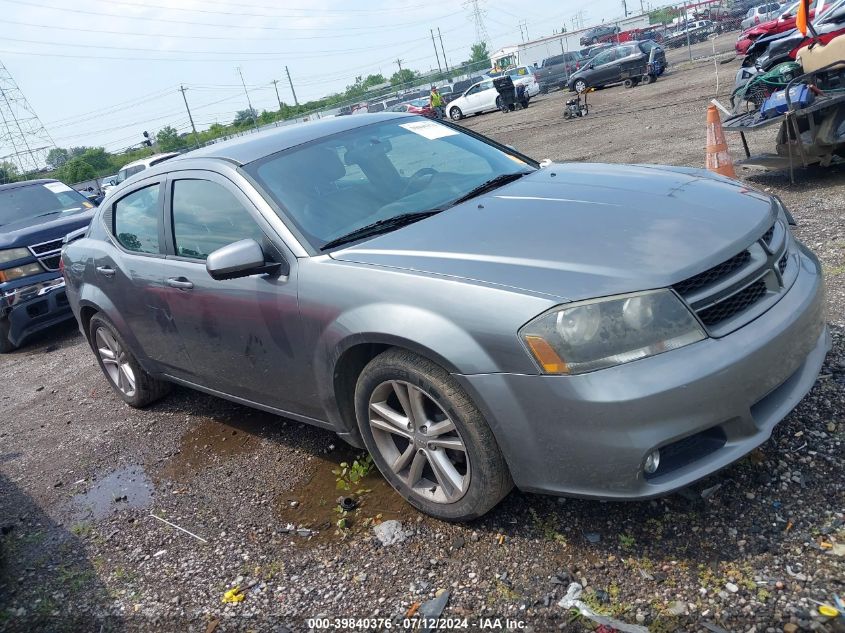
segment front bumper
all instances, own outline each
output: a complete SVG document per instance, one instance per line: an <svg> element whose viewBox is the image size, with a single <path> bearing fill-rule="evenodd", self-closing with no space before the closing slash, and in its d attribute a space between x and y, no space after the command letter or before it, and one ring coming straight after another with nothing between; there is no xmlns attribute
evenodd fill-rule
<svg viewBox="0 0 845 633"><path fill-rule="evenodd" d="M793 286L771 309L741 329L720 339L708 339L671 352L608 369L577 376L490 374L456 376L486 416L509 465L515 484L525 491L608 499L637 499L662 495L689 484L732 463L768 439L775 425L784 418L813 386L831 342L825 322L823 282L818 261L808 250L798 247L800 270ZM647 477L642 468L647 455L658 447L664 456L656 474Z"/></svg>
<svg viewBox="0 0 845 633"><path fill-rule="evenodd" d="M20 345L25 338L39 331L50 327L73 317L65 291L65 283L63 277L59 277L0 292L0 318L8 319L10 327L9 338L13 345Z"/></svg>

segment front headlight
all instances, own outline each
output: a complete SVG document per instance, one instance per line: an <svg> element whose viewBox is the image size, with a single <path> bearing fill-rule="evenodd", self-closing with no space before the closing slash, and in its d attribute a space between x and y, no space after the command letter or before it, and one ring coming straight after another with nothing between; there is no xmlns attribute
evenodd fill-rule
<svg viewBox="0 0 845 633"><path fill-rule="evenodd" d="M668 289L628 294L582 302L558 307L537 317L520 330L520 337L546 374L580 374L621 364L673 350L704 339L706 335L699 323L676 295Z"/></svg>
<svg viewBox="0 0 845 633"><path fill-rule="evenodd" d="M45 271L38 262L34 262L17 267L0 270L0 283L10 281L21 278L42 273Z"/></svg>
<svg viewBox="0 0 845 633"><path fill-rule="evenodd" d="M25 248L15 248L13 249L0 250L0 264L2 264L19 259L22 259L30 256L29 250Z"/></svg>

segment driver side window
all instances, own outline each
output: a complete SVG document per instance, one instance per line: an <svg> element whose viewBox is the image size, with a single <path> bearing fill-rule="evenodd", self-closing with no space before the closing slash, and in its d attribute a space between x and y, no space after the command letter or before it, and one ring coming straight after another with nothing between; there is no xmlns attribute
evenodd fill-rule
<svg viewBox="0 0 845 633"><path fill-rule="evenodd" d="M472 87L467 91L466 96L471 96L469 95L477 94L480 90L480 85L476 85Z"/></svg>
<svg viewBox="0 0 845 633"><path fill-rule="evenodd" d="M210 253L224 246L250 237L262 245L265 235L247 210L227 188L213 181L184 179L173 182L172 199L172 221L176 255L182 257L205 260Z"/></svg>

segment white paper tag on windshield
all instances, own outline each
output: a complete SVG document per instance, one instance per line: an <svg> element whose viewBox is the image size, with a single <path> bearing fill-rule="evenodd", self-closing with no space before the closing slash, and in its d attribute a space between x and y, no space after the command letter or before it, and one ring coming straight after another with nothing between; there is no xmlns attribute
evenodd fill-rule
<svg viewBox="0 0 845 633"><path fill-rule="evenodd" d="M70 191L74 191L70 187L63 183L59 182L52 182L50 183L45 183L43 186L49 190L54 193L58 193Z"/></svg>
<svg viewBox="0 0 845 633"><path fill-rule="evenodd" d="M458 132L446 126L429 121L417 121L409 123L401 124L399 126L419 135L431 140L459 134Z"/></svg>

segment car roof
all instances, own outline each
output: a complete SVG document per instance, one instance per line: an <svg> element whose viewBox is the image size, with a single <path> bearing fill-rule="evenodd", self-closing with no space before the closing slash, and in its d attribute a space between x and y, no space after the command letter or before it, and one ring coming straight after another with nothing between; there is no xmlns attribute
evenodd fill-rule
<svg viewBox="0 0 845 633"><path fill-rule="evenodd" d="M56 182L61 182L54 179L35 179L33 180L22 181L5 184L0 184L0 191L9 190L24 187L37 185Z"/></svg>
<svg viewBox="0 0 845 633"><path fill-rule="evenodd" d="M321 119L310 122L293 124L245 135L188 152L167 163L176 163L185 159L206 158L221 159L243 165L277 152L338 133L380 122L397 119L408 118L407 114L401 113L379 112Z"/></svg>

